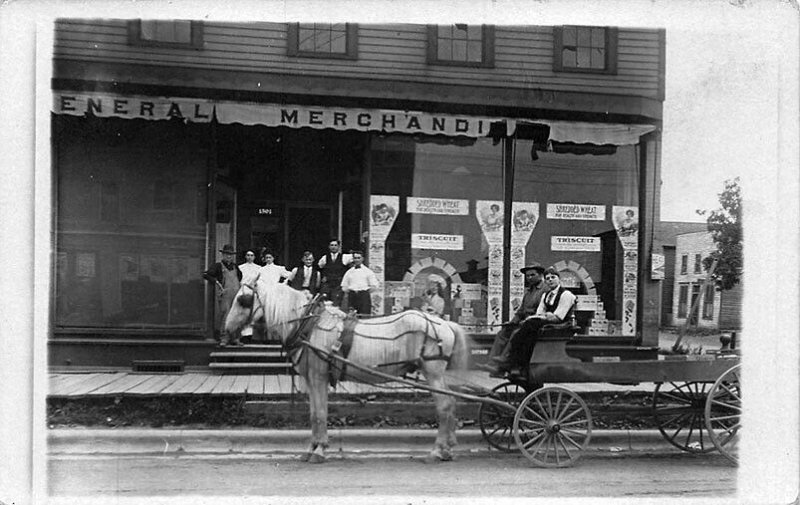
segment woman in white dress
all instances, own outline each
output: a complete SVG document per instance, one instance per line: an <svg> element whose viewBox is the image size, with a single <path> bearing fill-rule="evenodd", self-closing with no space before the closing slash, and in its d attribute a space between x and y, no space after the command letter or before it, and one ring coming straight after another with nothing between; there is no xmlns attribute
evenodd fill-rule
<svg viewBox="0 0 800 505"><path fill-rule="evenodd" d="M241 284L245 284L254 285L259 276L260 266L255 263L255 252L251 250L247 250L245 254L245 263L239 265L239 268L242 274ZM253 329L252 325L247 325L242 329L241 334L242 338L247 339L251 339L253 334Z"/></svg>

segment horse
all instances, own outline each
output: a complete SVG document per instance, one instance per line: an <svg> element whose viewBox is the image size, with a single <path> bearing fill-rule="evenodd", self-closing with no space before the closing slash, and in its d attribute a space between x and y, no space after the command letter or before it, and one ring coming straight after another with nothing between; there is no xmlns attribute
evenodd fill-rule
<svg viewBox="0 0 800 505"><path fill-rule="evenodd" d="M311 440L301 459L312 463L324 463L328 446L327 421L329 372L342 363L329 355L338 349L346 325L353 330L351 347L347 359L353 365L346 368L347 379L363 382L380 382L369 370L380 370L384 382L413 370L420 370L429 386L448 392L444 375L446 369L466 369L469 352L469 337L460 325L418 310L409 310L389 316L355 320L333 305L283 284L242 284L225 319L225 330L231 333L259 319L279 335L295 369L306 385L310 408ZM456 445L457 419L455 413L456 399L448 394L433 392L438 420L438 431L433 449L425 458L425 462L434 463L453 460L452 448Z"/></svg>

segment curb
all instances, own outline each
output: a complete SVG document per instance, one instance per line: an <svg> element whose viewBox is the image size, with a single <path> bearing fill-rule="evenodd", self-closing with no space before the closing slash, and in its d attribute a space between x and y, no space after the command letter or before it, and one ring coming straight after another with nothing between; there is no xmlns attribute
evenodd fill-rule
<svg viewBox="0 0 800 505"><path fill-rule="evenodd" d="M310 435L310 430L225 430L131 429L118 430L102 429L54 429L47 432L48 454L52 455L195 454L253 454L275 452L299 452L307 445ZM350 451L426 451L432 446L436 433L436 429L329 429L330 447ZM593 430L589 448L614 452L662 449L670 447L657 430ZM462 429L457 432L459 450L488 450L488 446L479 429Z"/></svg>

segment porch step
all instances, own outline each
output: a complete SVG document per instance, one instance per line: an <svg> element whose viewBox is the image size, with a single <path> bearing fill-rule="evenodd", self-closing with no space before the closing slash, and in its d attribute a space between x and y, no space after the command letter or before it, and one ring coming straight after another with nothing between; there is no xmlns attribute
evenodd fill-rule
<svg viewBox="0 0 800 505"><path fill-rule="evenodd" d="M244 374L249 373L271 375L283 375L293 373L292 366L283 352L281 345L271 344L250 344L240 347L230 347L220 348L209 354L209 368L216 373L231 374Z"/></svg>
<svg viewBox="0 0 800 505"><path fill-rule="evenodd" d="M211 362L208 367L216 373L227 374L252 374L275 375L291 375L293 370L291 363L287 362L217 362Z"/></svg>

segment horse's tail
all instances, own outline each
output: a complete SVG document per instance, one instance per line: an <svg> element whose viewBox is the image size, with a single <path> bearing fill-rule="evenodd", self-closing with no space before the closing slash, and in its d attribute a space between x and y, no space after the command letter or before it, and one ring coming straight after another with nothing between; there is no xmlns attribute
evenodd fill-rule
<svg viewBox="0 0 800 505"><path fill-rule="evenodd" d="M448 368L454 370L464 370L468 368L470 354L471 342L470 338L462 326L454 322L447 322L455 336L453 348Z"/></svg>

